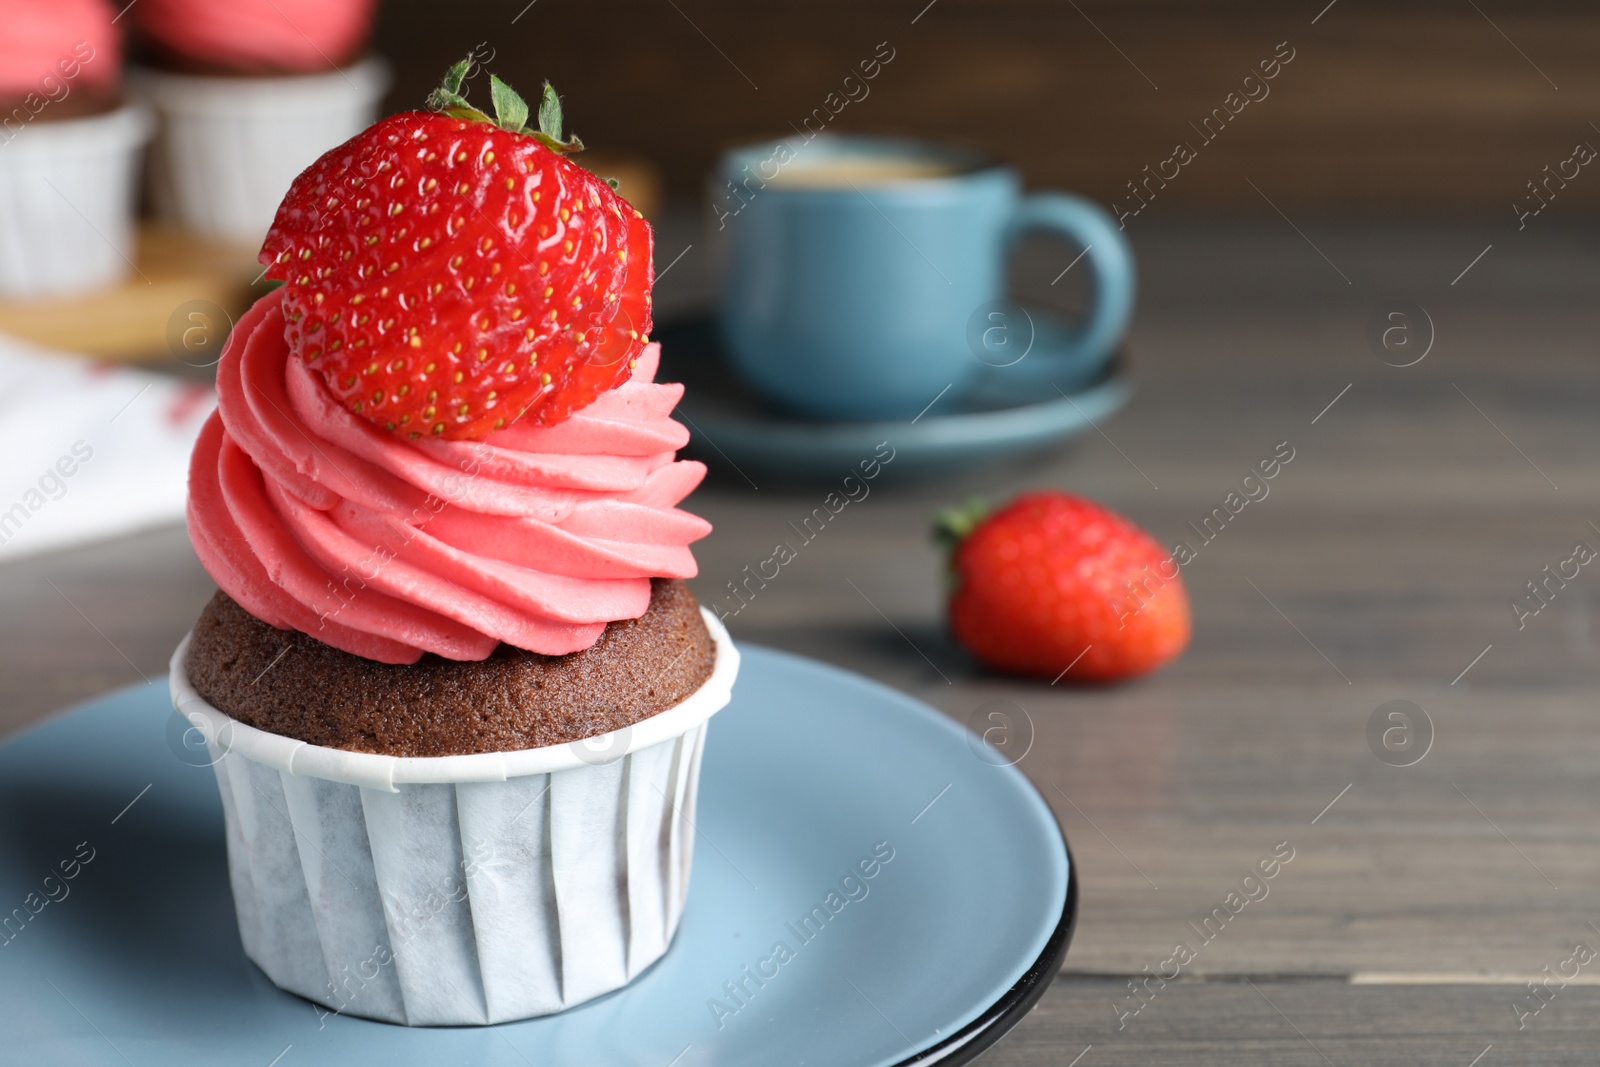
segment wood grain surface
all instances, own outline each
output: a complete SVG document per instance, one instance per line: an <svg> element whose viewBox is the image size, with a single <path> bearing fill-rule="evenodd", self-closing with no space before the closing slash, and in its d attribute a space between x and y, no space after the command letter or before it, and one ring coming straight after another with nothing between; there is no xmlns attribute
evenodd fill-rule
<svg viewBox="0 0 1600 1067"><path fill-rule="evenodd" d="M1025 465L935 484L895 485L892 464L867 499L850 506L729 624L737 638L811 655L899 686L964 722L988 700L1012 701L1031 725L1032 747L1020 764L1055 809L1077 855L1083 897L1076 940L1047 998L985 1062L1060 1067L1118 1063L1347 1064L1593 1063L1597 991L1574 982L1518 1027L1522 983L1562 964L1578 942L1600 947L1600 738L1594 694L1600 655L1600 574L1584 569L1521 627L1510 603L1581 540L1600 547L1600 495L1595 228L1328 222L1201 224L1156 219L1129 229L1141 259L1143 295L1131 342L1140 390L1124 412L1066 450ZM1183 571L1195 607L1196 639L1185 657L1153 679L1092 691L991 677L968 661L942 632L940 561L925 532L932 511L974 492L1000 497L1027 486L1057 486L1095 496L1169 541L1187 537L1249 467L1286 441L1295 451L1265 498L1244 509ZM176 527L0 567L0 716L10 732L73 700L163 672L170 651L212 590ZM699 547L698 593L708 603L821 498L819 492L715 479L690 502L717 527ZM1397 297L1422 305L1435 323L1435 345L1418 365L1399 369L1379 361L1365 341L1368 316ZM1389 700L1412 700L1432 720L1432 747L1415 766L1389 766L1367 744L1368 718ZM668 223L657 248L661 264L692 246L661 286L664 315L705 298L703 247L693 224ZM1284 841L1295 851L1268 887L1206 942L1196 932L1254 865ZM1118 1029L1129 980L1160 969L1181 941L1196 957ZM1018 268L1025 286L1056 275L1070 252L1042 248Z"/></svg>
<svg viewBox="0 0 1600 1067"><path fill-rule="evenodd" d="M446 66L482 41L489 66L520 86L550 78L566 97L568 118L590 146L657 159L675 196L698 195L716 152L728 143L789 135L820 107L832 131L905 133L978 142L1017 164L1035 185L1065 187L1110 202L1188 139L1200 154L1151 204L1152 215L1216 210L1271 215L1262 194L1282 208L1378 210L1408 216L1473 210L1513 220L1511 205L1583 140L1600 148L1595 101L1600 90L1600 12L1592 3L1437 0L1213 0L1204 4L1171 0L768 0L611 0L603 5L553 2L461 5L443 26L430 0L392 0L384 5L376 47L400 61L390 106L416 108ZM1548 215L1600 204L1600 180L1585 172L1557 186ZM1261 94L1208 143L1194 130L1232 92ZM1242 84L1282 43L1294 57L1264 89ZM867 84L844 82L882 43L895 57Z"/></svg>

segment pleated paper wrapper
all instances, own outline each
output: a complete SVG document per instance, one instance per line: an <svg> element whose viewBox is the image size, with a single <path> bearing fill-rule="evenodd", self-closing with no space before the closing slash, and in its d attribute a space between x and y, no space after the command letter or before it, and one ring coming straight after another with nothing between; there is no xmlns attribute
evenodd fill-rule
<svg viewBox="0 0 1600 1067"><path fill-rule="evenodd" d="M378 104L391 79L387 64L375 56L337 72L269 77L214 77L141 69L130 72L129 86L159 112L161 127L152 150L152 195L159 213L202 235L259 246L294 178L321 155L359 133L376 119Z"/></svg>
<svg viewBox="0 0 1600 1067"><path fill-rule="evenodd" d="M739 656L719 622L705 612L718 646L714 674L682 704L600 739L514 753L399 759L308 745L244 726L207 704L190 688L184 667L187 639L173 658L174 705L205 735L222 797L232 886L244 951L276 985L340 1013L411 1025L487 1025L559 1012L625 985L665 954L679 923L689 884L699 769L709 717L727 703Z"/></svg>
<svg viewBox="0 0 1600 1067"><path fill-rule="evenodd" d="M37 119L21 127L0 129L0 298L41 297L92 289L119 281L129 272L136 255L134 221L136 185L142 150L155 124L145 108L130 104L101 115L51 122L48 104Z"/></svg>

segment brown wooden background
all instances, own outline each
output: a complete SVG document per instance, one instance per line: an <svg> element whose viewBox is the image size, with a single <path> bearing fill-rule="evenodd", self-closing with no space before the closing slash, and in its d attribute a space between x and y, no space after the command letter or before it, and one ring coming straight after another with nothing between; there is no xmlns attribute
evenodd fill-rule
<svg viewBox="0 0 1600 1067"><path fill-rule="evenodd" d="M438 0L385 0L376 46L400 66L391 106L415 107L447 63L483 41L498 52L491 68L524 89L548 76L565 95L572 124L591 146L648 156L661 167L675 196L694 196L719 144L788 132L884 40L897 51L864 100L845 107L831 128L958 137L987 145L1023 167L1031 184L1069 187L1109 202L1146 163L1154 164L1283 40L1297 51L1262 102L1250 105L1152 205L1152 212L1271 211L1249 181L1285 210L1506 215L1543 167L1567 158L1578 141L1600 142L1600 4L1568 2L1338 0L1313 23L1328 1L1203 3L1040 0L938 0L912 24L928 0L572 0L499 0L441 5ZM1600 206L1600 176L1583 171L1545 212L1578 213Z"/></svg>

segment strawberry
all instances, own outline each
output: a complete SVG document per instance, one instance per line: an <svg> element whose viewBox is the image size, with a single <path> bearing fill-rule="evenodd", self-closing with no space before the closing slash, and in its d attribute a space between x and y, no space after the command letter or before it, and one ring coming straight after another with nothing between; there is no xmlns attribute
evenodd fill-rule
<svg viewBox="0 0 1600 1067"><path fill-rule="evenodd" d="M986 518L981 505L941 515L940 538L955 543L950 563L955 583L949 602L949 622L955 638L983 663L1001 671L1058 679L1063 675L1079 681L1108 682L1146 673L1176 657L1187 645L1191 630L1189 604L1177 563L1152 537L1123 517L1091 501L1056 491L1026 493Z"/></svg>
<svg viewBox="0 0 1600 1067"><path fill-rule="evenodd" d="M652 234L643 217L604 181L565 158L582 144L562 138L560 101L547 82L535 130L527 129L528 105L498 78L490 77L495 119L469 106L462 94L467 61L454 66L428 103L437 110L408 112L386 118L321 157L292 183L259 255L269 276L285 283L286 338L292 353L316 369L332 394L352 410L384 429L405 437L480 438L522 417L545 426L559 422L624 380L651 330Z"/></svg>

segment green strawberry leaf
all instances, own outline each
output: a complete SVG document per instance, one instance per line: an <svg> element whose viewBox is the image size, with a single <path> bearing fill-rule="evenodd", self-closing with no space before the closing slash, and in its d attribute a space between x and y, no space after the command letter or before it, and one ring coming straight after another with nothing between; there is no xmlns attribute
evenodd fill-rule
<svg viewBox="0 0 1600 1067"><path fill-rule="evenodd" d="M447 71L442 86L444 92L455 94L461 94L463 83L472 63L472 56L453 64Z"/></svg>
<svg viewBox="0 0 1600 1067"><path fill-rule="evenodd" d="M990 511L989 505L981 498L974 496L962 505L941 510L936 516L933 532L934 540L948 550L952 550L981 524Z"/></svg>
<svg viewBox="0 0 1600 1067"><path fill-rule="evenodd" d="M427 104L430 109L462 120L489 123L494 122L490 117L469 104L461 97L443 93L437 90L428 99Z"/></svg>
<svg viewBox="0 0 1600 1067"><path fill-rule="evenodd" d="M932 533L935 544L945 553L944 584L948 592L954 592L960 582L954 565L956 551L964 540L983 522L991 510L987 502L980 497L972 496L962 505L942 509L935 517Z"/></svg>
<svg viewBox="0 0 1600 1067"><path fill-rule="evenodd" d="M568 154L583 150L585 145L575 136L569 138L565 141L559 141L540 131L529 131L528 135L552 151L561 154Z"/></svg>
<svg viewBox="0 0 1600 1067"><path fill-rule="evenodd" d="M471 109L471 105L467 101L464 96L457 92L444 88L438 88L431 92L426 101L426 106L431 110L443 111L450 109Z"/></svg>
<svg viewBox="0 0 1600 1067"><path fill-rule="evenodd" d="M522 97L498 77L491 74L490 79L491 95L498 125L512 132L523 132L529 115L529 107Z"/></svg>
<svg viewBox="0 0 1600 1067"><path fill-rule="evenodd" d="M559 144L562 140L563 111L559 98L552 86L547 80L544 84L538 115L540 131Z"/></svg>

